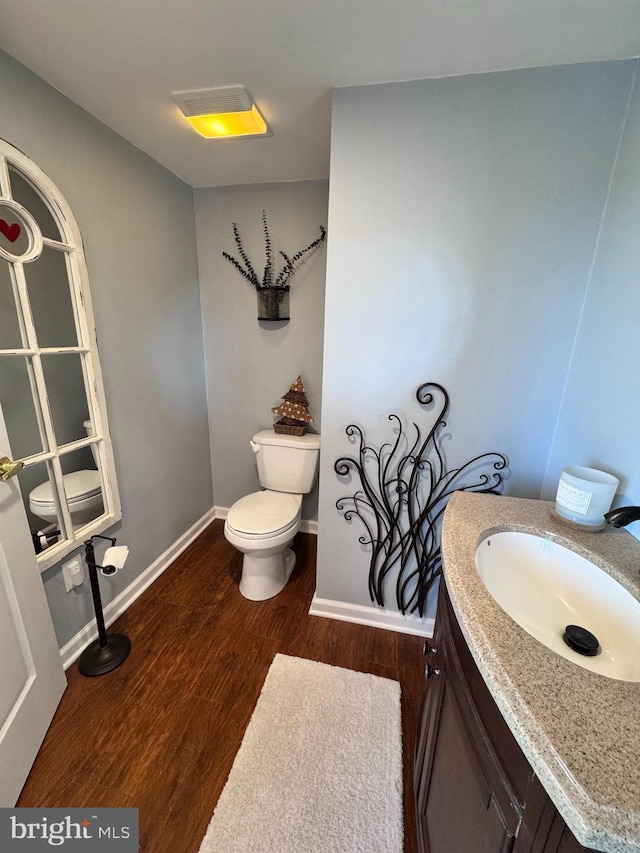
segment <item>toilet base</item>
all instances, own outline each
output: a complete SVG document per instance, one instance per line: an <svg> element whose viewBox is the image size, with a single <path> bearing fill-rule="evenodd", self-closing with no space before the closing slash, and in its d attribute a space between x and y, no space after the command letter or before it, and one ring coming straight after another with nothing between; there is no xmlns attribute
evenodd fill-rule
<svg viewBox="0 0 640 853"><path fill-rule="evenodd" d="M263 556L246 553L244 555L242 574L239 588L242 595L249 600L258 601L266 600L275 596L285 587L295 566L296 560L295 554L290 548L286 548L275 555Z"/></svg>

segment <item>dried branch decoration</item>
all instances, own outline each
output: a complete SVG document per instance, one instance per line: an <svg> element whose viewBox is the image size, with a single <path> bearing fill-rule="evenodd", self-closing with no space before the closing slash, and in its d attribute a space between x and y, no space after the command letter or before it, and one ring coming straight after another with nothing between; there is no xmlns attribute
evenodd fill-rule
<svg viewBox="0 0 640 853"><path fill-rule="evenodd" d="M262 223L265 242L265 265L261 282L245 252L237 224L233 223L233 233L240 260L225 251L221 253L256 290L262 290L273 287L288 291L292 277L309 255L326 240L326 229L320 225L320 236L308 245L291 256L283 251L278 253L285 260L282 268L274 279L274 266L273 248L266 213L263 209L262 214Z"/></svg>

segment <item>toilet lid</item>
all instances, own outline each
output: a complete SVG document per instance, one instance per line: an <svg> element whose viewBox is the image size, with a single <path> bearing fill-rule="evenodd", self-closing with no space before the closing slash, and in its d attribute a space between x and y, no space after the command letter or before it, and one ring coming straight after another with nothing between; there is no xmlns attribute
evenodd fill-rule
<svg viewBox="0 0 640 853"><path fill-rule="evenodd" d="M227 518L227 522L232 528L241 533L260 535L278 532L292 525L298 517L300 509L300 501L298 497L285 493L273 492L267 490L251 494L239 500L230 508Z"/></svg>
<svg viewBox="0 0 640 853"><path fill-rule="evenodd" d="M98 470L82 470L63 475L63 481L68 504L94 496L101 492L101 479ZM51 483L46 481L34 489L30 494L30 503L35 504L48 505L54 502Z"/></svg>

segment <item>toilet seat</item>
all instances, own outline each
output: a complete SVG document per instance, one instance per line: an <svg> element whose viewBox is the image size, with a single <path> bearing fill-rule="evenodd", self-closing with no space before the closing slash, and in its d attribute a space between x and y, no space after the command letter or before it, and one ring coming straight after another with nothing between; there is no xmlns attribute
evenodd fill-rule
<svg viewBox="0 0 640 853"><path fill-rule="evenodd" d="M226 523L238 537L256 540L278 536L295 527L299 523L302 496L265 490L248 495L234 503L230 509L227 518Z"/></svg>
<svg viewBox="0 0 640 853"><path fill-rule="evenodd" d="M102 488L100 473L96 470L82 470L63 475L63 481L68 505L70 509L88 499L101 496ZM38 509L55 509L55 503L51 483L46 481L33 489L29 496L31 508L36 514Z"/></svg>

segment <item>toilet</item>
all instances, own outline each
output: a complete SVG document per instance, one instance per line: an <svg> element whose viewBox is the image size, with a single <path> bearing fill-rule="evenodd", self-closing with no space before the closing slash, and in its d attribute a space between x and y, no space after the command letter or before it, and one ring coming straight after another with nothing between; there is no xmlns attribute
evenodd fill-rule
<svg viewBox="0 0 640 853"><path fill-rule="evenodd" d="M69 511L74 529L79 527L98 517L103 511L102 488L101 477L98 470L80 470L63 475L63 482ZM32 514L46 522L49 527L59 527L59 522L51 483L47 480L32 490L29 495L29 507ZM82 422L88 436L94 434L91 420ZM91 450L97 466L97 445L91 444Z"/></svg>
<svg viewBox="0 0 640 853"><path fill-rule="evenodd" d="M247 495L235 502L229 510L224 529L225 538L244 555L240 591L245 598L256 601L272 598L284 588L295 566L295 555L290 546L300 527L302 496L311 491L315 483L318 467L320 444L320 436L316 434L297 436L276 433L272 430L263 430L254 435L250 444L256 455L259 479L264 490Z"/></svg>

